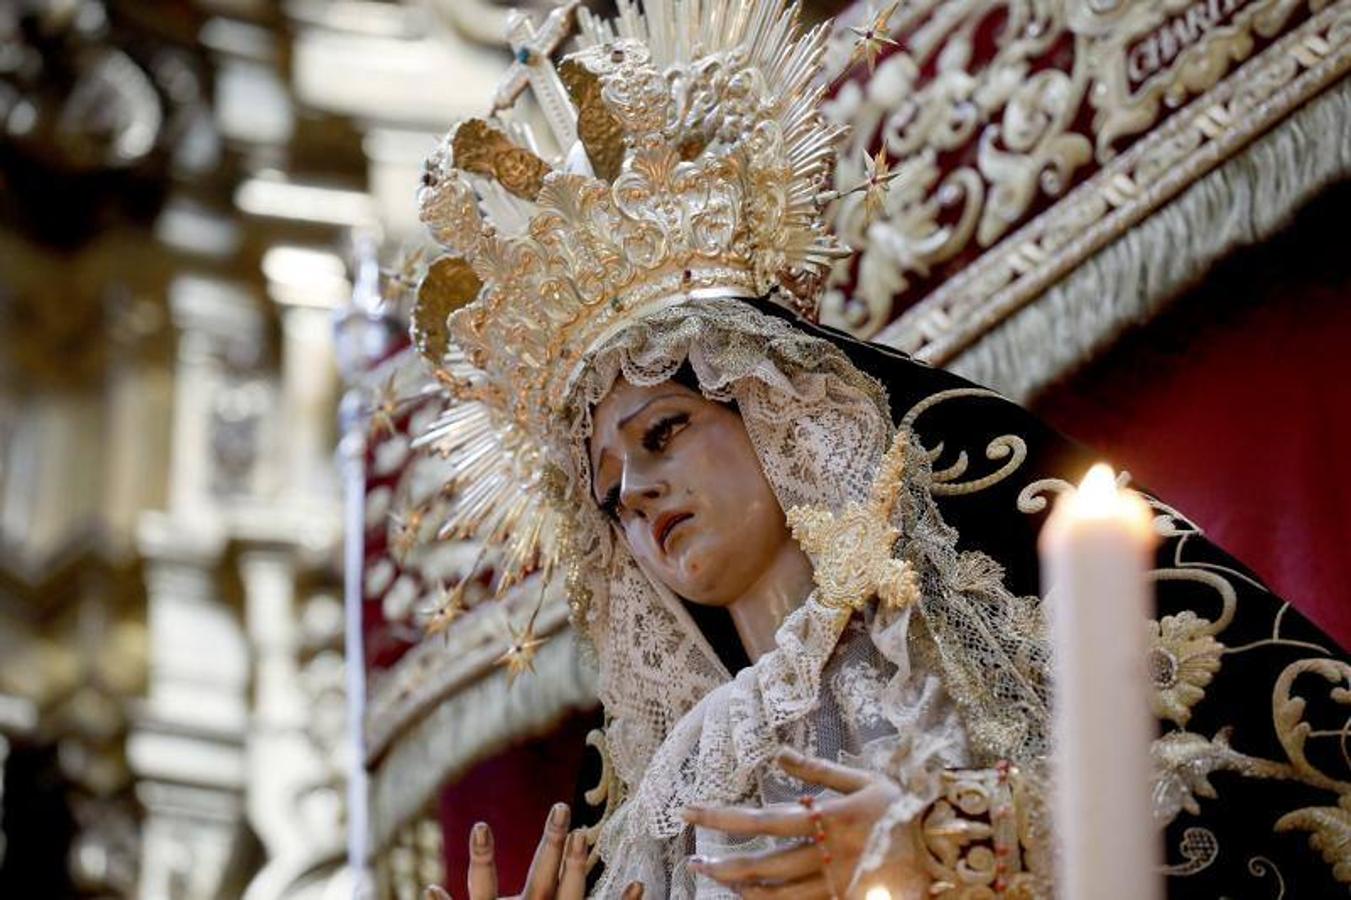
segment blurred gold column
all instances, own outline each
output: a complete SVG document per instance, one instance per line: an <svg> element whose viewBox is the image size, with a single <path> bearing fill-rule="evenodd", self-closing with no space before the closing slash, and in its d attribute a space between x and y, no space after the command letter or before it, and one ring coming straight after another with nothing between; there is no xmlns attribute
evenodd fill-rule
<svg viewBox="0 0 1351 900"><path fill-rule="evenodd" d="M443 885L445 880L443 841L442 830L434 803L419 817L398 832L393 843L380 855L377 865L377 877L379 888L379 900L421 900L424 888L429 885Z"/></svg>

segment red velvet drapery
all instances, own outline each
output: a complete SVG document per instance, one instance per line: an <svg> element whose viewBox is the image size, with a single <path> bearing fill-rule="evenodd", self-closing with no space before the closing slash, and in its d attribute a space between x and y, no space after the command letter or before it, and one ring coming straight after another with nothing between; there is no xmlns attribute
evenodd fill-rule
<svg viewBox="0 0 1351 900"><path fill-rule="evenodd" d="M546 734L523 742L475 765L441 793L439 808L444 837L447 883L454 897L463 893L469 858L468 841L474 822L484 821L492 828L502 895L515 894L521 889L551 806L558 802L568 802L574 811L574 825L591 824L600 812L585 805L579 794L599 782L599 762L596 751L586 748L586 733L602 724L598 712L571 714Z"/></svg>
<svg viewBox="0 0 1351 900"><path fill-rule="evenodd" d="M1257 572L1276 591L1345 645L1351 642L1351 489L1346 460L1351 447L1351 265L1347 252L1344 217L1351 199L1351 185L1343 185L1314 202L1277 240L1239 253L1219 266L1170 311L1121 341L1106 356L1042 395L1033 407L1055 426L1095 448L1196 522L1217 543Z"/></svg>

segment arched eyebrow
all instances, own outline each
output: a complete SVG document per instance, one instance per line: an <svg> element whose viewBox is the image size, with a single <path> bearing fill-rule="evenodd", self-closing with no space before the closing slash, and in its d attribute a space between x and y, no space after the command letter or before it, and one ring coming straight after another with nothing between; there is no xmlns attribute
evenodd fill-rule
<svg viewBox="0 0 1351 900"><path fill-rule="evenodd" d="M618 423L618 428L622 429L651 405L665 399L684 396L679 393L671 392L650 398L637 408L621 419Z"/></svg>
<svg viewBox="0 0 1351 900"><path fill-rule="evenodd" d="M669 392L648 399L619 420L617 424L617 429L622 430L633 420L643 413L648 407L662 400L672 398L678 398L685 395L677 392ZM600 464L604 454L603 453L591 459L593 497L599 485Z"/></svg>

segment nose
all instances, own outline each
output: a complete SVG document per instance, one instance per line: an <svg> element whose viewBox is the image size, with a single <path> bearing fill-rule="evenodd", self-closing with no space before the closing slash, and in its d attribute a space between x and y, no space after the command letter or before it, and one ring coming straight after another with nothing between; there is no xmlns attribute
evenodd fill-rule
<svg viewBox="0 0 1351 900"><path fill-rule="evenodd" d="M619 498L623 507L643 518L648 518L652 503L665 496L669 489L667 483L651 467L630 460L626 462L621 477Z"/></svg>

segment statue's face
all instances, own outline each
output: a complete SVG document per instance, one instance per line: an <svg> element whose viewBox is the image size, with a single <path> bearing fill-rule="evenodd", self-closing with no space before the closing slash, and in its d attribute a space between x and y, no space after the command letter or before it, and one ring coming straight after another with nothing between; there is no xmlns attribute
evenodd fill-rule
<svg viewBox="0 0 1351 900"><path fill-rule="evenodd" d="M699 604L723 606L743 595L768 568L790 537L781 508L764 474L739 414L674 381L639 388L620 379L594 411L590 452L595 502L615 521L635 559L677 595Z"/></svg>

